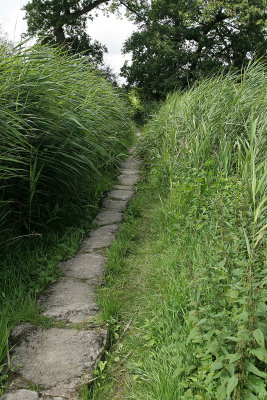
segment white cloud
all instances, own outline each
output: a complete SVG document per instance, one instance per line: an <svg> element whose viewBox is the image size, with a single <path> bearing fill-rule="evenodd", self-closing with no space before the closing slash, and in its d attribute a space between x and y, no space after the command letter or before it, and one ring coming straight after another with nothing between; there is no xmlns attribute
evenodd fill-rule
<svg viewBox="0 0 267 400"><path fill-rule="evenodd" d="M10 40L16 42L20 41L21 34L26 31L27 26L26 22L23 18L25 14L21 9L27 2L27 0L0 0L0 25L2 29L8 36Z"/></svg>
<svg viewBox="0 0 267 400"><path fill-rule="evenodd" d="M110 66L116 74L119 74L121 68L125 60L129 60L129 55L123 55L121 52L123 44L128 37L132 34L135 29L134 24L124 18L120 19L116 16L111 14L109 17L102 15L100 15L92 21L88 21L88 33L93 39L97 40L103 44L108 48L109 53L105 55L104 59L106 64ZM124 78L120 78L119 81L124 82Z"/></svg>

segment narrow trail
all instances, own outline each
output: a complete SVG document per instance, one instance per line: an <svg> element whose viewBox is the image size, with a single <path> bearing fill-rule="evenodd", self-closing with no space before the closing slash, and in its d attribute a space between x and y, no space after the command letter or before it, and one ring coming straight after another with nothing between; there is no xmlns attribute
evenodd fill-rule
<svg viewBox="0 0 267 400"><path fill-rule="evenodd" d="M0 400L77 400L79 387L93 378L93 372L106 346L107 330L94 325L92 320L100 311L96 303L96 289L103 281L105 273L106 251L114 239L120 223L123 219L123 213L134 194L134 185L138 179L140 162L136 157L134 146L130 151L130 156L125 159L121 166L121 174L118 178L119 184L114 186L102 203L102 207L93 221L99 227L89 232L77 254L59 265L62 272L62 277L44 291L38 301L43 310L43 315L50 317L55 323L55 327L45 329L26 323L16 326L12 332L12 342L16 343L11 355L12 365L17 372L9 387L9 391L2 396ZM37 387L38 391L28 390L29 387Z"/></svg>

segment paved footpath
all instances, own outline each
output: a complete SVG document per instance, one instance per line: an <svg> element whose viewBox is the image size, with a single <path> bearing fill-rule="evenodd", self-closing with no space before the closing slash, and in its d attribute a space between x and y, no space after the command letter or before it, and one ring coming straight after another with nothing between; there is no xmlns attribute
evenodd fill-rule
<svg viewBox="0 0 267 400"><path fill-rule="evenodd" d="M136 158L134 148L129 151L132 155L125 159L121 167L121 173L118 179L119 184L114 186L105 199L99 213L93 221L98 227L90 232L83 242L79 252L75 256L59 264L62 274L60 280L48 287L41 296L38 301L43 310L43 314L51 318L56 322L63 322L64 328L54 328L45 329L25 323L14 327L12 334L12 342L16 343L11 355L13 365L16 369L16 375L11 384L9 390L0 400L77 400L79 387L93 378L93 372L105 348L108 331L89 323L100 311L96 303L96 289L103 281L105 270L105 252L115 238L116 233L123 218L123 213L134 193L134 184L138 181L140 161ZM29 387L38 387L38 391L28 390Z"/></svg>

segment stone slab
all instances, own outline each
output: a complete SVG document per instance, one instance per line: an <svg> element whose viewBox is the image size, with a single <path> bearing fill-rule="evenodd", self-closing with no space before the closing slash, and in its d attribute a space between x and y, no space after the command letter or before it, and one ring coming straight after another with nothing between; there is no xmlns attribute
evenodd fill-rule
<svg viewBox="0 0 267 400"><path fill-rule="evenodd" d="M54 284L50 285L43 293L38 302L40 306L45 308L43 314L51 318L71 323L80 323L89 319L99 311L99 309L94 299L94 288L86 283L73 279L63 278Z"/></svg>
<svg viewBox="0 0 267 400"><path fill-rule="evenodd" d="M81 331L69 329L65 329L53 328L45 330L39 328L39 330L31 334L22 341L20 345L16 346L13 351L12 358L13 364L17 369L21 381L29 382L42 388L42 396L53 395L58 397L73 398L65 393L73 393L78 385L84 382L92 377L92 373L105 347L107 338L107 331L102 329L91 331Z"/></svg>
<svg viewBox="0 0 267 400"><path fill-rule="evenodd" d="M108 195L109 195L109 197L114 199L123 200L129 201L133 196L134 192L133 190L111 190Z"/></svg>
<svg viewBox="0 0 267 400"><path fill-rule="evenodd" d="M135 159L131 157L126 158L122 163L121 166L123 168L130 169L134 168L138 168L141 164L140 160Z"/></svg>
<svg viewBox="0 0 267 400"><path fill-rule="evenodd" d="M105 248L109 246L115 238L115 233L118 229L118 225L113 224L111 225L106 225L99 228L95 230L90 232L89 237L88 237L84 240L80 251L83 252L88 252Z"/></svg>
<svg viewBox="0 0 267 400"><path fill-rule="evenodd" d="M118 180L121 185L126 185L131 186L135 184L139 178L140 177L136 174L129 175L121 174L118 178Z"/></svg>
<svg viewBox="0 0 267 400"><path fill-rule="evenodd" d="M106 258L99 254L92 254L85 253L87 254L79 254L71 258L66 261L59 264L59 267L62 271L64 277L71 278L75 278L79 279L88 280L94 284L101 284L105 273L105 266Z"/></svg>
<svg viewBox="0 0 267 400"><path fill-rule="evenodd" d="M132 146L129 150L129 154L135 156L136 154L136 145Z"/></svg>
<svg viewBox="0 0 267 400"><path fill-rule="evenodd" d="M121 174L128 175L138 175L139 173L139 168L132 168L130 169L121 169Z"/></svg>
<svg viewBox="0 0 267 400"><path fill-rule="evenodd" d="M109 209L111 210L122 211L126 210L127 206L127 201L123 200L119 200L105 199L102 204L103 208Z"/></svg>
<svg viewBox="0 0 267 400"><path fill-rule="evenodd" d="M22 390L13 390L5 394L1 397L0 396L0 400L42 400L42 396L41 398L37 392L36 392L24 389L20 389Z"/></svg>
<svg viewBox="0 0 267 400"><path fill-rule="evenodd" d="M132 186L120 185L114 185L112 189L115 190L128 190L128 191L132 189Z"/></svg>
<svg viewBox="0 0 267 400"><path fill-rule="evenodd" d="M31 324L27 322L23 322L19 324L14 326L11 330L9 339L10 339L12 343L16 344L22 340L26 335L28 335L36 330L36 326L34 326Z"/></svg>
<svg viewBox="0 0 267 400"><path fill-rule="evenodd" d="M104 211L100 211L96 217L94 218L93 223L95 223L101 226L106 225L108 225L121 222L123 217L123 216L120 212L112 210L102 210Z"/></svg>

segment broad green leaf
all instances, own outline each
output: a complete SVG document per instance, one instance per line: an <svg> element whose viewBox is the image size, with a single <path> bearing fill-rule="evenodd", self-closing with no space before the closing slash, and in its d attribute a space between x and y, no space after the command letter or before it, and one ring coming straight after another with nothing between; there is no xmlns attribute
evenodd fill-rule
<svg viewBox="0 0 267 400"><path fill-rule="evenodd" d="M263 378L267 378L267 373L264 372L259 370L256 366L249 362L246 365L246 367L247 371L248 371L258 376Z"/></svg>
<svg viewBox="0 0 267 400"><path fill-rule="evenodd" d="M267 311L267 305L265 303L261 302L260 301L257 305L257 312L262 313L266 313Z"/></svg>
<svg viewBox="0 0 267 400"><path fill-rule="evenodd" d="M260 347L260 348L255 349L251 351L252 354L256 356L259 360L265 362L267 365L267 352L265 348Z"/></svg>
<svg viewBox="0 0 267 400"><path fill-rule="evenodd" d="M265 380L260 378L260 377L253 375L249 375L248 380L248 389L250 389L257 393L261 399L266 399L267 397L267 393L265 387L266 387L266 383Z"/></svg>
<svg viewBox="0 0 267 400"><path fill-rule="evenodd" d="M241 355L240 353L236 353L232 354L228 354L227 356L227 360L228 358L232 364L233 363L240 359Z"/></svg>
<svg viewBox="0 0 267 400"><path fill-rule="evenodd" d="M226 258L224 258L224 259L217 264L217 265L219 268L223 268L226 263Z"/></svg>
<svg viewBox="0 0 267 400"><path fill-rule="evenodd" d="M230 288L230 290L229 288L226 292L227 296L231 298L232 299L234 299L238 298L238 294L239 295L237 291Z"/></svg>
<svg viewBox="0 0 267 400"><path fill-rule="evenodd" d="M262 279L260 283L261 286L263 286L267 284L267 277L266 277Z"/></svg>
<svg viewBox="0 0 267 400"><path fill-rule="evenodd" d="M249 312L246 311L242 312L242 313L238 315L238 319L243 321L246 322L248 321L248 313Z"/></svg>
<svg viewBox="0 0 267 400"><path fill-rule="evenodd" d="M223 363L219 361L215 361L212 366L211 369L211 371L214 371L219 370L223 368Z"/></svg>
<svg viewBox="0 0 267 400"><path fill-rule="evenodd" d="M198 327L194 327L190 332L189 337L188 335L187 342L188 342L192 340L197 340L197 341L201 340L201 336L202 337L200 329Z"/></svg>
<svg viewBox="0 0 267 400"><path fill-rule="evenodd" d="M234 364L230 363L226 366L227 371L229 372L230 376L233 376L235 371L234 366Z"/></svg>
<svg viewBox="0 0 267 400"><path fill-rule="evenodd" d="M264 348L265 345L264 340L264 335L262 331L259 328L253 331L253 336L256 341L257 342L259 346Z"/></svg>
<svg viewBox="0 0 267 400"><path fill-rule="evenodd" d="M238 383L238 377L235 375L233 375L229 380L227 386L227 396L229 397L230 395L233 391L237 385Z"/></svg>
<svg viewBox="0 0 267 400"><path fill-rule="evenodd" d="M255 396L251 391L247 390L246 390L244 398L244 400L259 400L258 397Z"/></svg>

